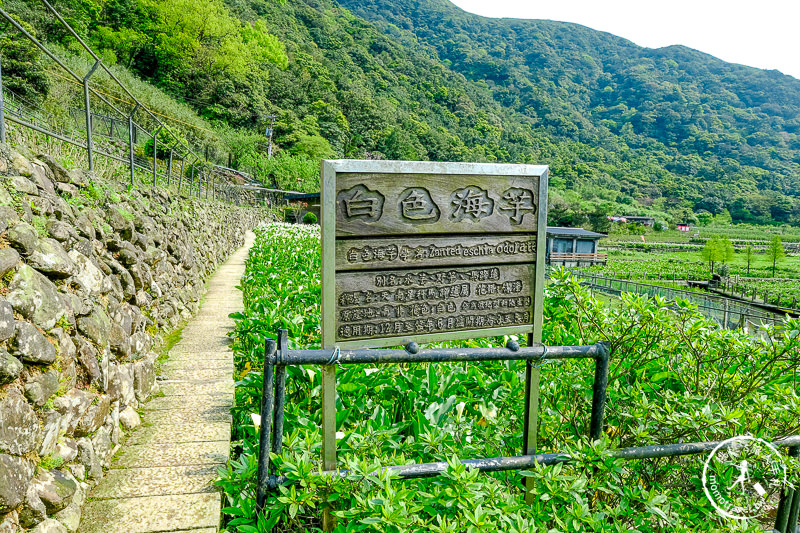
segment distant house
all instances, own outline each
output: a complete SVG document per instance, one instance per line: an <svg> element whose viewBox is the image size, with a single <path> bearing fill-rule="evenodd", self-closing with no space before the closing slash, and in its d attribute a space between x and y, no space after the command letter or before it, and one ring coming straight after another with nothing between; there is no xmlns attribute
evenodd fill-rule
<svg viewBox="0 0 800 533"><path fill-rule="evenodd" d="M619 222L633 224L638 224L647 227L654 227L655 223L655 217L637 216L608 216L607 218L613 222Z"/></svg>
<svg viewBox="0 0 800 533"><path fill-rule="evenodd" d="M647 227L654 227L655 223L655 217L637 216L627 216L628 223L632 223L641 225Z"/></svg>
<svg viewBox="0 0 800 533"><path fill-rule="evenodd" d="M597 252L599 240L607 235L578 228L554 227L547 227L547 240L546 261L553 266L588 266L594 264L606 264L607 254Z"/></svg>
<svg viewBox="0 0 800 533"><path fill-rule="evenodd" d="M295 217L296 219L291 222L301 222L307 212L311 212L315 214L318 220L320 220L320 193L285 193L284 198L288 204L297 208Z"/></svg>
<svg viewBox="0 0 800 533"><path fill-rule="evenodd" d="M676 226L677 231L688 232L690 231L690 225L685 223L679 223Z"/></svg>

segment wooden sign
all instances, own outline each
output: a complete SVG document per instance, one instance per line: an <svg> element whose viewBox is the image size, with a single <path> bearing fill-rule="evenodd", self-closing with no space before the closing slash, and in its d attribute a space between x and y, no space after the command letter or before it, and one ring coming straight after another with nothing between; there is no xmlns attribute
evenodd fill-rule
<svg viewBox="0 0 800 533"><path fill-rule="evenodd" d="M323 344L327 347L380 347L404 344L413 340L419 343L528 332L541 322L541 298L543 286L548 170L546 166L490 164L339 160L323 162L322 191L322 322Z"/></svg>

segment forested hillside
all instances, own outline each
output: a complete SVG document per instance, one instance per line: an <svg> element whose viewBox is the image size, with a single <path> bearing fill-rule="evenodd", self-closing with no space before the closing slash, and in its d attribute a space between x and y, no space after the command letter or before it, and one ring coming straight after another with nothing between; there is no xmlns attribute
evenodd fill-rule
<svg viewBox="0 0 800 533"><path fill-rule="evenodd" d="M544 163L552 166L551 222L581 224L611 212L659 214L674 221L690 219L699 209L717 214L728 208L735 221L800 224L800 81L782 74L729 64L687 48L643 49L623 39L577 25L545 21L487 19L466 13L444 0L324 0L88 0L79 3L61 0L54 4L104 55L104 60L122 65L188 104L220 130L236 155L232 163L258 172L267 183L302 188L293 176L314 173L321 156ZM38 35L69 48L69 37L52 24L36 0L6 0L3 7L32 24ZM7 73L12 84L48 89L31 61ZM278 158L267 163L264 130L274 113ZM14 43L6 37L3 55Z"/></svg>
<svg viewBox="0 0 800 533"><path fill-rule="evenodd" d="M666 207L686 199L687 205L716 214L728 207L735 220L785 221L796 214L800 183L800 80L778 73L728 63L679 45L656 50L643 48L617 37L574 24L545 21L489 19L466 13L445 0L341 0L343 5L405 41L423 44L453 70L489 87L496 102L532 121L536 128L559 140L587 145L591 148L572 159L553 161L555 175L563 179L569 187L579 187L585 178L635 198L646 205L666 196ZM642 162L642 158L662 168L656 170Z"/></svg>

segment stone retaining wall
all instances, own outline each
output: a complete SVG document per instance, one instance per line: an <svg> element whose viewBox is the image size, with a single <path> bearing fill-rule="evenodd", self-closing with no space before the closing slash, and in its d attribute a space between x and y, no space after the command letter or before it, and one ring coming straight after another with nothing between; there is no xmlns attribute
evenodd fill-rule
<svg viewBox="0 0 800 533"><path fill-rule="evenodd" d="M100 183L90 172L66 169L47 155L26 157L0 144L0 533L30 530L40 533L74 532L79 524L81 507L91 487L99 481L127 431L140 424L136 407L159 390L154 365L163 336L197 311L205 278L233 251L243 244L244 233L259 221L259 210L206 201L179 199L171 192L153 187L129 192L123 184Z"/></svg>

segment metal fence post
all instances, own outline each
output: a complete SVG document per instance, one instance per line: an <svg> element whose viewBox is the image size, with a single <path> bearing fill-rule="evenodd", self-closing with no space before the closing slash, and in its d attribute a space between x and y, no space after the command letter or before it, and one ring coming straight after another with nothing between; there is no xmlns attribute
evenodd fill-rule
<svg viewBox="0 0 800 533"><path fill-rule="evenodd" d="M324 470L336 470L337 464L336 435L336 365L321 365L321 400L322 462ZM334 530L335 522L330 503L323 503L323 531L329 532Z"/></svg>
<svg viewBox="0 0 800 533"><path fill-rule="evenodd" d="M608 377L610 353L610 342L603 342L604 352L600 355L596 357L595 376L593 387L593 395L590 428L590 437L593 441L599 439L602 434L604 422L604 414L606 403L606 394L608 382Z"/></svg>
<svg viewBox="0 0 800 533"><path fill-rule="evenodd" d="M4 112L3 87L2 80L2 68L0 65L0 143L6 143L5 115Z"/></svg>
<svg viewBox="0 0 800 533"><path fill-rule="evenodd" d="M288 329L280 329L278 337L278 358L275 369L275 394L273 434L272 445L272 452L279 456L282 452L283 429L285 404L285 387L287 371L286 365L282 364L282 358L288 351Z"/></svg>
<svg viewBox="0 0 800 533"><path fill-rule="evenodd" d="M723 323L723 329L728 329L729 317L729 300L726 298L724 301Z"/></svg>
<svg viewBox="0 0 800 533"><path fill-rule="evenodd" d="M188 196L191 197L192 195L192 188L194 183L195 163L193 163L192 162L190 179L189 190Z"/></svg>
<svg viewBox="0 0 800 533"><path fill-rule="evenodd" d="M134 130L133 117L136 112L140 106L139 106L138 102L128 117L129 148L130 181L131 188L134 186L134 171L135 167L134 160L134 152L133 148L134 142Z"/></svg>
<svg viewBox="0 0 800 533"><path fill-rule="evenodd" d="M153 181L152 185L155 186L157 185L157 136L162 128L160 125L153 133Z"/></svg>
<svg viewBox="0 0 800 533"><path fill-rule="evenodd" d="M532 455L536 453L538 444L539 403L540 383L540 369L534 366L531 361L526 361L526 374L524 400L523 423L522 455ZM524 500L526 504L532 504L535 498L533 490L533 480L526 478L524 482L525 486L525 493ZM528 334L527 339L528 347L541 340L540 331Z"/></svg>
<svg viewBox="0 0 800 533"><path fill-rule="evenodd" d="M181 188L184 176L184 171L185 155L181 160L180 174L179 179L178 190L177 192L179 196L180 194Z"/></svg>
<svg viewBox="0 0 800 533"><path fill-rule="evenodd" d="M257 476L257 507L260 511L264 507L268 490L269 470L269 453L271 449L272 425L274 413L274 368L273 359L276 348L276 342L272 339L266 339L265 346L262 385L262 399L260 412L261 420L259 439L259 458Z"/></svg>
<svg viewBox="0 0 800 533"><path fill-rule="evenodd" d="M83 81L86 119L87 140L88 166L90 171L94 170L93 150L92 127L92 122L90 105L89 80L97 68L101 64L98 59L84 78Z"/></svg>
<svg viewBox="0 0 800 533"><path fill-rule="evenodd" d="M174 148L177 147L178 143L176 142L170 149L169 160L167 176L167 187L169 188L171 181L171 170L173 163L173 156Z"/></svg>
<svg viewBox="0 0 800 533"><path fill-rule="evenodd" d="M798 521L798 510L800 507L800 495L796 489L790 488L785 488L781 496L776 516L775 529L780 533L795 533ZM800 453L800 447L796 446L788 447L787 455L791 457L797 457Z"/></svg>

